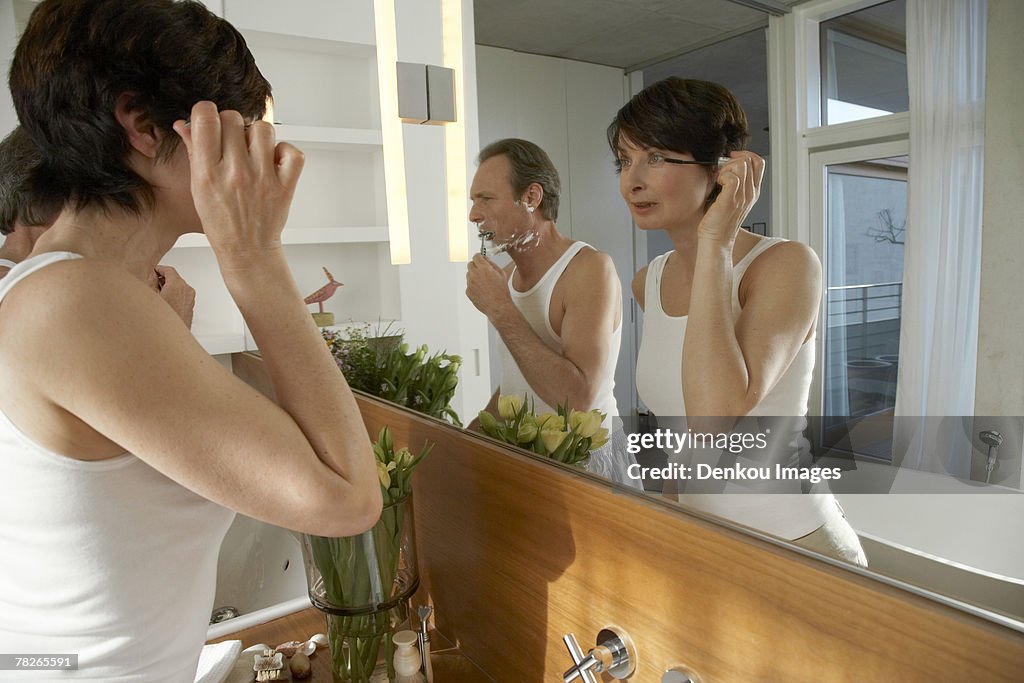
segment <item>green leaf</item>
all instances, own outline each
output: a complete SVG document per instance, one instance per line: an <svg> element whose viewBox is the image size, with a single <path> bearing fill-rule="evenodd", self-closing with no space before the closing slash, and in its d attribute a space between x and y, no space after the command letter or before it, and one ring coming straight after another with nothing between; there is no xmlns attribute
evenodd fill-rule
<svg viewBox="0 0 1024 683"><path fill-rule="evenodd" d="M577 430L574 427L563 440L556 450L551 454L551 458L559 461L560 462L566 462L568 458L567 454L572 452L575 447L575 443L578 438Z"/></svg>

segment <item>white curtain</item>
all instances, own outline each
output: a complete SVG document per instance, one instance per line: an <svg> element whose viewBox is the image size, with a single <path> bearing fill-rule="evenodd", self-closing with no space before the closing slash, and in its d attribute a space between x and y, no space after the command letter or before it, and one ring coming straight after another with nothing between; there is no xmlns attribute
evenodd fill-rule
<svg viewBox="0 0 1024 683"><path fill-rule="evenodd" d="M939 420L915 421L914 416L970 416L974 409L979 301L983 180L986 0L907 0L907 55L910 107L910 162L904 272L904 288L898 388L896 403L897 427L894 436L894 458L905 452L904 466L968 477L971 451L968 440L935 427Z"/></svg>

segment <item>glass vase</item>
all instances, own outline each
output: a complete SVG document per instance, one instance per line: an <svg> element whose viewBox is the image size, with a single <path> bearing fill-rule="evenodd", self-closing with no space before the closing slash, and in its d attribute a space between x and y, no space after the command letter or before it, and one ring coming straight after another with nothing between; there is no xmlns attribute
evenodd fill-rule
<svg viewBox="0 0 1024 683"><path fill-rule="evenodd" d="M394 682L396 677L393 663L395 648L391 637L398 631L410 627L408 600L403 600L393 608L359 615L342 615L326 612L333 683L381 683Z"/></svg>
<svg viewBox="0 0 1024 683"><path fill-rule="evenodd" d="M392 665L393 646L390 636L408 622L408 601L420 584L416 558L412 498L411 494L384 507L380 519L372 529L356 536L338 537L303 536L303 549L310 599L314 606L327 614L333 674L336 683L365 683L394 680Z"/></svg>

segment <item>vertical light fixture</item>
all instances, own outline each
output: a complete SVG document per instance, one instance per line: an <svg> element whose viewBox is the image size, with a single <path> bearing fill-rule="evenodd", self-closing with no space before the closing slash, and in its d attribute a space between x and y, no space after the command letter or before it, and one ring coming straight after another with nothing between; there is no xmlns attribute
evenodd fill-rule
<svg viewBox="0 0 1024 683"><path fill-rule="evenodd" d="M398 111L396 15L393 0L374 0L374 18L376 42L376 53L386 198L391 261L393 265L409 264L411 260L404 150L402 124Z"/></svg>
<svg viewBox="0 0 1024 683"><path fill-rule="evenodd" d="M453 262L464 262L468 260L468 196L467 183L463 32L463 0L441 0L442 20L443 65L454 71L454 87L455 121L445 125L445 150L448 205L447 209L449 260Z"/></svg>

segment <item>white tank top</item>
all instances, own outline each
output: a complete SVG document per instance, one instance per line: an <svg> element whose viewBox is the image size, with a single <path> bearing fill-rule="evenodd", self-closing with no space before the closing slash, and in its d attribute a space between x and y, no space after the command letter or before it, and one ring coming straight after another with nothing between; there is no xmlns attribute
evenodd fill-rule
<svg viewBox="0 0 1024 683"><path fill-rule="evenodd" d="M78 671L48 672L50 678L103 681L192 683L204 641L213 604L219 548L235 513L190 491L128 453L101 461L80 461L45 449L28 438L0 410L0 465L8 484L0 500L0 653L79 654ZM37 255L16 266L0 283L0 301L17 282L48 264L82 257L65 251Z"/></svg>
<svg viewBox="0 0 1024 683"><path fill-rule="evenodd" d="M670 252L657 256L648 266L645 283L643 331L637 363L636 378L638 395L646 406L659 418L685 417L686 413L682 387L682 352L688 316L668 316L661 305L662 274ZM687 494L680 495L680 501L707 512L786 539L798 538L821 527L834 504L830 493L801 494L797 493L745 494L739 493ZM801 417L807 415L807 403L815 359L815 339L813 335L803 345L783 375L748 415L771 417ZM786 240L779 238L760 240L734 267L732 293L733 318L738 320L741 310L738 293L742 278L750 264L767 249ZM671 428L666 420L660 418L659 426Z"/></svg>
<svg viewBox="0 0 1024 683"><path fill-rule="evenodd" d="M562 354L561 338L553 330L549 315L551 298L555 286L573 258L582 250L591 246L579 241L573 243L548 270L533 287L523 293L513 288L512 277L507 281L512 300L533 330L547 346L557 353ZM603 379L593 408L605 413L604 427L612 431L613 421L619 415L614 395L614 374L620 346L622 326L621 321L617 328L609 334L609 351L603 373ZM510 351L499 338L499 346L501 358L501 370L500 392L504 395L527 395L535 401L535 413L554 412L557 407L548 405L532 391Z"/></svg>

